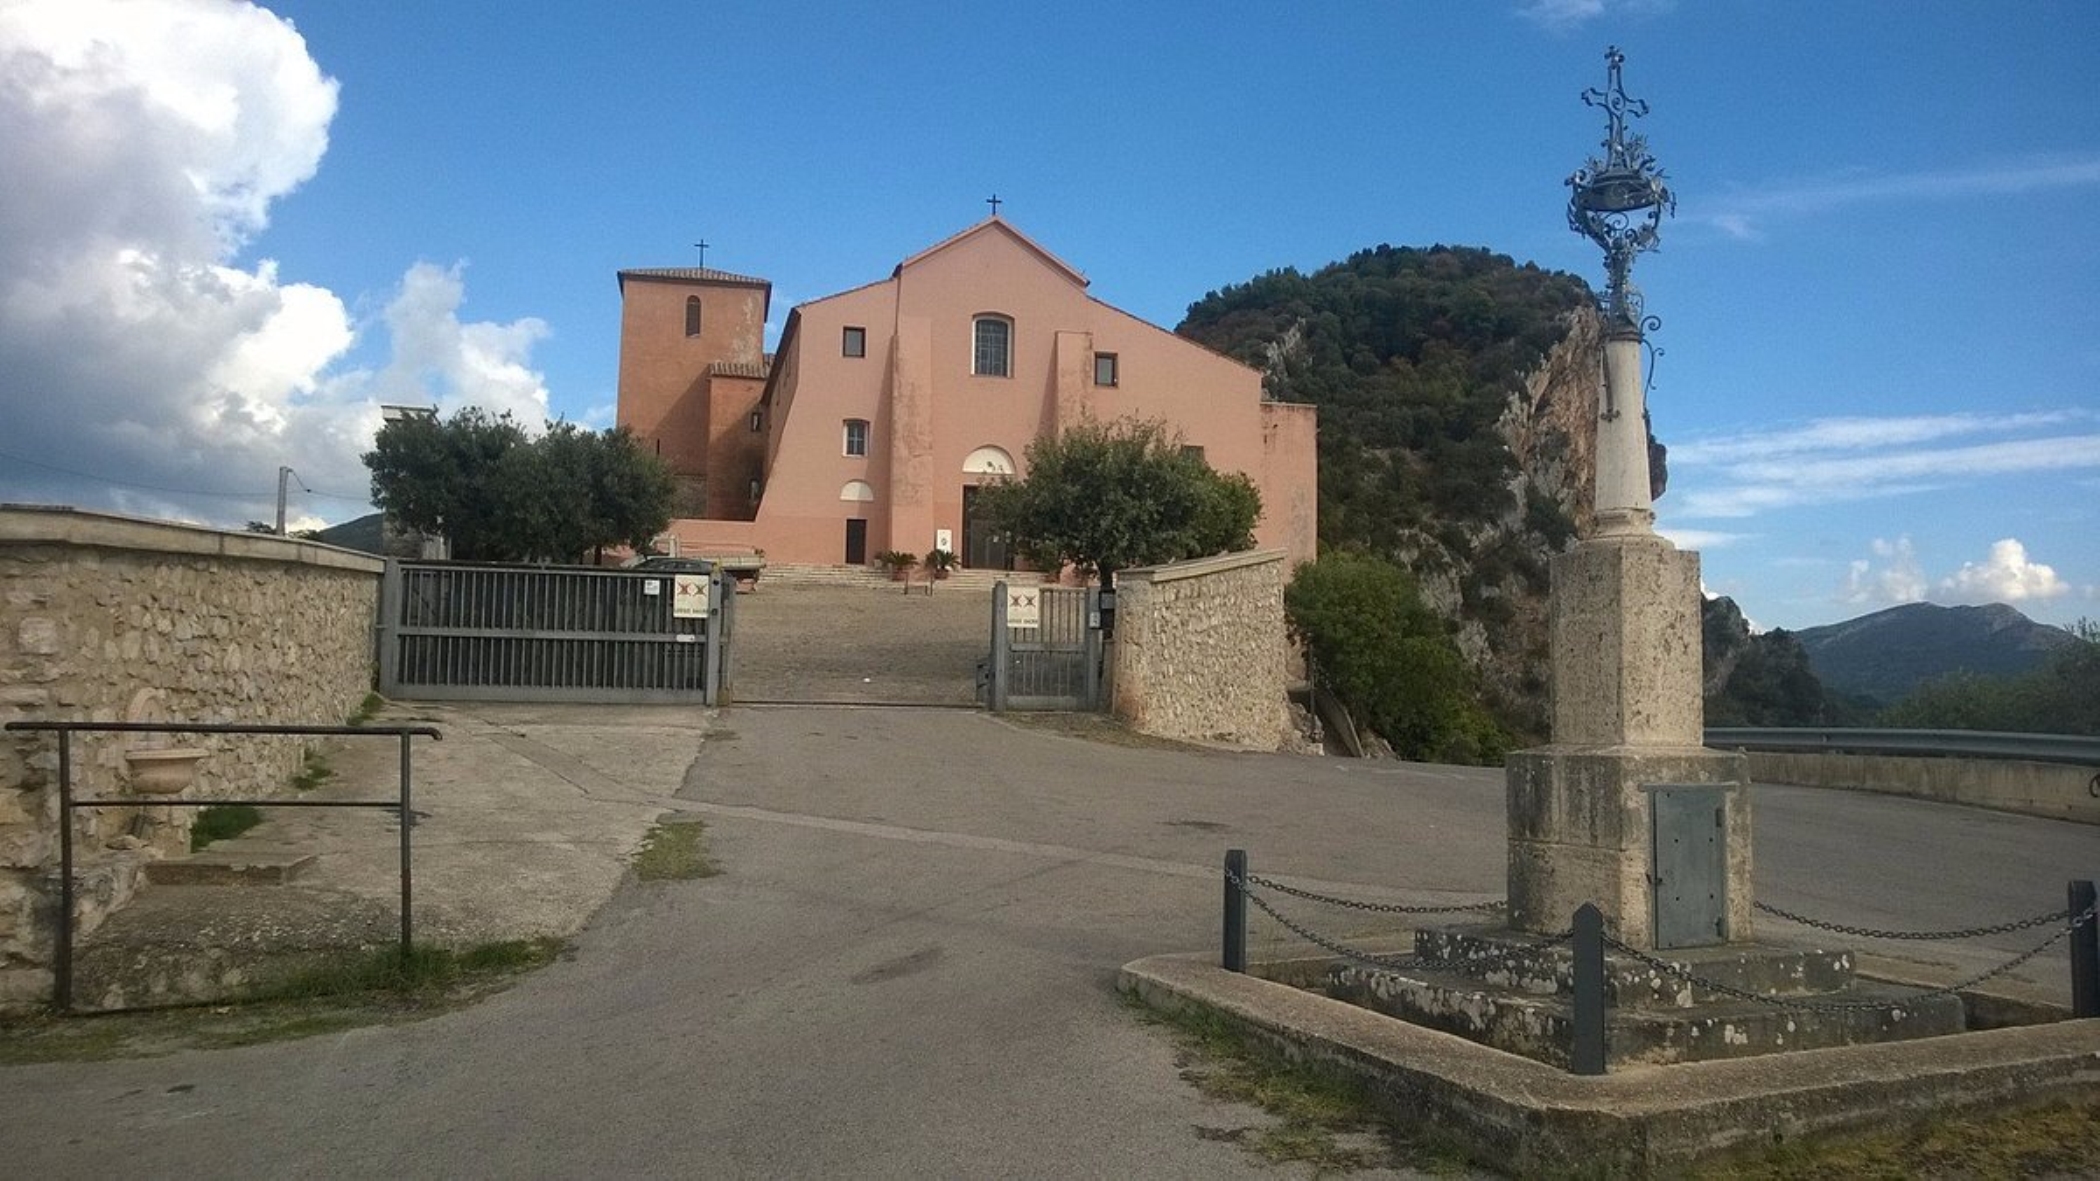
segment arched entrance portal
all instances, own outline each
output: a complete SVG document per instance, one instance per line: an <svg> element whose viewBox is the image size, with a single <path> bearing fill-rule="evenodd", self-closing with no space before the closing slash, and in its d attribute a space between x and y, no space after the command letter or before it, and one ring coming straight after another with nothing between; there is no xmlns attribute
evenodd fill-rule
<svg viewBox="0 0 2100 1181"><path fill-rule="evenodd" d="M973 450L964 462L964 485L962 491L962 550L960 556L963 567L981 569L1013 569L1013 557L1005 537L994 532L989 524L977 513L976 498L980 485L999 478L1013 476L1017 470L1011 455L1002 448L986 445Z"/></svg>

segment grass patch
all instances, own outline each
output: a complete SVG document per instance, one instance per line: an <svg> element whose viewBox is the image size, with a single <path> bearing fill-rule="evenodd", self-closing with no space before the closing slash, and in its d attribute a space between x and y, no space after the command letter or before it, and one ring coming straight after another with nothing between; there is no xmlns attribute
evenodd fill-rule
<svg viewBox="0 0 2100 1181"><path fill-rule="evenodd" d="M689 880L717 876L721 871L706 858L703 842L704 824L696 820L681 819L660 822L649 830L632 861L637 878L643 881Z"/></svg>
<svg viewBox="0 0 2100 1181"><path fill-rule="evenodd" d="M1950 1117L1864 1135L1807 1139L1705 1164L1689 1174L1697 1178L1787 1181L1834 1177L1899 1179L1921 1177L1997 1178L2089 1175L2095 1159L2100 1159L2100 1107L2062 1104L2028 1110Z"/></svg>
<svg viewBox="0 0 2100 1181"><path fill-rule="evenodd" d="M373 1025L405 1024L449 1012L502 990L523 973L555 962L567 948L562 940L542 939L484 944L458 951L418 946L405 969L395 948L353 953L262 985L240 1003L82 1016L37 1015L0 1021L0 1066L57 1061L88 1061L159 1056L189 1050L227 1048L296 1039Z"/></svg>
<svg viewBox="0 0 2100 1181"><path fill-rule="evenodd" d="M387 704L386 699L376 692L368 691L360 703L346 719L346 726L361 727L373 719Z"/></svg>
<svg viewBox="0 0 2100 1181"><path fill-rule="evenodd" d="M439 998L492 978L540 968L556 960L565 945L558 939L496 941L459 950L415 944L405 960L394 947L345 955L259 985L251 995L254 1000L303 1000L388 992L412 997Z"/></svg>
<svg viewBox="0 0 2100 1181"><path fill-rule="evenodd" d="M190 848L192 852L201 850L213 842L236 837L262 823L263 817L259 809L252 805L209 805L199 810L190 830Z"/></svg>
<svg viewBox="0 0 2100 1181"><path fill-rule="evenodd" d="M1146 1024L1164 1029L1175 1041L1181 1077L1211 1099L1258 1106L1277 1119L1271 1126L1198 1130L1207 1138L1231 1141L1272 1163L1308 1164L1318 1173L1379 1168L1407 1168L1437 1172L1458 1172L1476 1165L1458 1145L1431 1128L1406 1127L1385 1116L1366 1087L1352 1079L1288 1060L1270 1045L1253 1038L1210 1009L1193 1008L1165 1014L1133 998L1126 998L1127 1006Z"/></svg>
<svg viewBox="0 0 2100 1181"><path fill-rule="evenodd" d="M301 769L291 778L290 787L299 792L312 791L328 781L334 774L326 753L318 748L310 748L304 752Z"/></svg>

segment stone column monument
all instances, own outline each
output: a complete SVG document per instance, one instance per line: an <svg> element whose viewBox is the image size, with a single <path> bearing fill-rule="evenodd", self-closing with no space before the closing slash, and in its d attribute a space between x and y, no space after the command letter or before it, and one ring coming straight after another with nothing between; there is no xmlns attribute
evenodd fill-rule
<svg viewBox="0 0 2100 1181"><path fill-rule="evenodd" d="M1577 906L1593 901L1604 914L1607 930L1631 946L1656 949L1748 940L1751 934L1751 830L1745 759L1703 748L1701 596L1698 559L1654 533L1642 372L1643 333L1660 325L1645 318L1629 273L1636 254L1655 248L1661 220L1675 202L1642 137L1628 132L1627 119L1647 114L1646 102L1627 98L1621 84L1622 53L1607 50L1608 87L1582 95L1609 115L1604 150L1570 178L1569 224L1604 248L1608 274L1604 369L1597 414L1594 529L1571 551L1554 558L1551 569L1552 742L1511 756L1507 765L1509 923L1518 932L1565 931Z"/></svg>

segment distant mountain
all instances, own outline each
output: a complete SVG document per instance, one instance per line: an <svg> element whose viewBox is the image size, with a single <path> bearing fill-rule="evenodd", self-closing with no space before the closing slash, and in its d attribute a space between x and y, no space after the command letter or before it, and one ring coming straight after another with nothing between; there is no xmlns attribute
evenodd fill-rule
<svg viewBox="0 0 2100 1181"><path fill-rule="evenodd" d="M1804 629L1795 634L1822 684L1832 691L1860 696L1886 706L1929 680L1960 670L1986 676L2010 676L2028 672L2045 662L2054 651L2078 642L2068 631L2032 621L2012 607L2001 604L1951 607L1913 602L1836 624Z"/></svg>
<svg viewBox="0 0 2100 1181"><path fill-rule="evenodd" d="M1738 606L1726 596L1702 601L1703 683L1707 726L1825 726L1849 722L1842 703L1833 701L1814 672L1797 637L1781 629L1754 635Z"/></svg>

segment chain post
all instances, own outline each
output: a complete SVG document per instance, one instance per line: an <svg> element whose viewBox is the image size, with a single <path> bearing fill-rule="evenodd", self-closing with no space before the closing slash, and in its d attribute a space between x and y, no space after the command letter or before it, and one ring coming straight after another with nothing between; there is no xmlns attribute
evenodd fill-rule
<svg viewBox="0 0 2100 1181"><path fill-rule="evenodd" d="M1245 884L1248 880L1247 855L1244 849L1228 849L1225 857L1223 909L1222 966L1228 971L1246 973L1246 947L1247 925Z"/></svg>
<svg viewBox="0 0 2100 1181"><path fill-rule="evenodd" d="M2080 922L2070 936L2069 955L2071 972L2072 1014L2074 1018L2100 1017L2100 920ZM2073 880L2068 885L2069 909L2075 921L2093 910L2096 900L2096 888L2093 880Z"/></svg>
<svg viewBox="0 0 2100 1181"><path fill-rule="evenodd" d="M1592 903L1585 903L1575 912L1573 922L1573 1023L1571 1049L1571 1072L1578 1075L1600 1076L1606 1073L1605 1042L1604 930L1601 911Z"/></svg>

